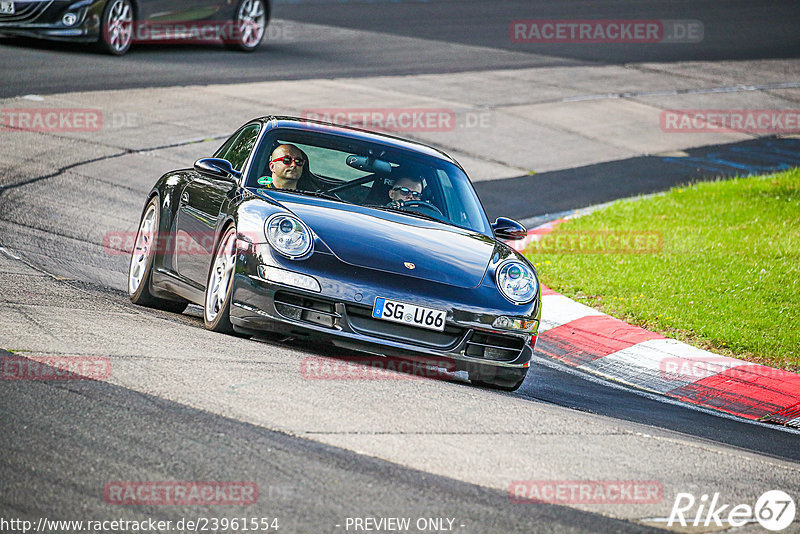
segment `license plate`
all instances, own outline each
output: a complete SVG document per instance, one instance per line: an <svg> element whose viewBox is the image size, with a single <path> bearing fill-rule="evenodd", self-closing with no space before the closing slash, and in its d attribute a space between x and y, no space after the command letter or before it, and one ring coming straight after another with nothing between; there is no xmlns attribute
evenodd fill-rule
<svg viewBox="0 0 800 534"><path fill-rule="evenodd" d="M445 326L446 313L445 311L423 307L378 297L375 302L372 314L374 318L381 319L433 330L443 331Z"/></svg>
<svg viewBox="0 0 800 534"><path fill-rule="evenodd" d="M0 1L0 14L14 14L15 12L14 2L8 1Z"/></svg>

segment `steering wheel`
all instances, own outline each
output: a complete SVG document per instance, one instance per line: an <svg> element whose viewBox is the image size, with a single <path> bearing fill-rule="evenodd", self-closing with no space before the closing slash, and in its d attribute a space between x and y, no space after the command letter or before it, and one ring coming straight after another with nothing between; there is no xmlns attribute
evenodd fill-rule
<svg viewBox="0 0 800 534"><path fill-rule="evenodd" d="M443 213L434 205L426 201L416 200L409 201L404 201L402 205L402 209L409 209L413 211L417 211L423 214L431 215L431 211L435 217L445 218L444 217Z"/></svg>

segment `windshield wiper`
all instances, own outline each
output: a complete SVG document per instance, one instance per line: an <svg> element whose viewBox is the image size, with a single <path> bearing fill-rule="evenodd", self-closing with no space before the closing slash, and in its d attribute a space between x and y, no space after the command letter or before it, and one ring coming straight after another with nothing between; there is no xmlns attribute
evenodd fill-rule
<svg viewBox="0 0 800 534"><path fill-rule="evenodd" d="M342 199L336 196L321 191L299 190L275 188L271 189L267 189L264 191L274 191L294 193L300 194L308 196L313 196L341 202L347 202Z"/></svg>
<svg viewBox="0 0 800 534"><path fill-rule="evenodd" d="M442 219L416 211L399 207L392 207L380 205L367 205L364 207L368 207L381 210L393 212L399 212L441 223L452 224L448 220Z"/></svg>
<svg viewBox="0 0 800 534"><path fill-rule="evenodd" d="M305 195L328 199L340 202L347 202L337 196L321 191L294 190L293 192L296 192Z"/></svg>

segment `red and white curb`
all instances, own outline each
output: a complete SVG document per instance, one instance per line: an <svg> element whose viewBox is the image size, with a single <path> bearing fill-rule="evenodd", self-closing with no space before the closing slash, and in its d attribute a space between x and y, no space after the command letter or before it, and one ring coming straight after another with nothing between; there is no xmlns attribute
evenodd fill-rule
<svg viewBox="0 0 800 534"><path fill-rule="evenodd" d="M800 427L800 374L777 369L715 354L626 323L542 286L542 317L536 349L538 354L602 377L684 402L754 420ZM553 230L564 218L531 229L526 238L508 245L522 252L532 242Z"/></svg>

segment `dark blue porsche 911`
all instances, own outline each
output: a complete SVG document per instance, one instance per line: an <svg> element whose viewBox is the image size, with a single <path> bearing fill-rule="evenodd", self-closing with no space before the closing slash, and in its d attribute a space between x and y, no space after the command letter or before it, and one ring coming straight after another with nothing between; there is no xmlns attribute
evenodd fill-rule
<svg viewBox="0 0 800 534"><path fill-rule="evenodd" d="M395 137L308 120L285 117L264 117L245 124L211 157L196 161L193 168L170 172L159 179L148 196L139 225L129 270L129 294L133 303L180 312L191 302L204 306L204 325L212 331L249 335L266 332L326 339L338 346L391 357L452 362L455 370L467 371L472 383L509 390L517 389L526 377L540 320L541 300L537 273L525 258L498 239L524 238L524 226L504 217L491 224L465 172L452 158L434 148Z"/></svg>

